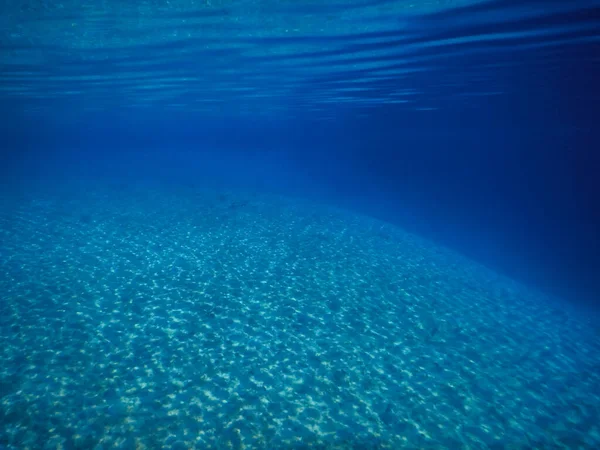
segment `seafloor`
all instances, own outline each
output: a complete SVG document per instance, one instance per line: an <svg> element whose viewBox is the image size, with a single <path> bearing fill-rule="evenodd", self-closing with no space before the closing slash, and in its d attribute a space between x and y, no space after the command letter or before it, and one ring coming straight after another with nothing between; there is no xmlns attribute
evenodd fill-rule
<svg viewBox="0 0 600 450"><path fill-rule="evenodd" d="M24 449L286 448L565 449L600 448L600 342L597 330L543 297L460 256L389 225L363 217L294 200L253 194L187 189L165 191L139 187L74 186L6 194L0 200L0 447Z"/></svg>

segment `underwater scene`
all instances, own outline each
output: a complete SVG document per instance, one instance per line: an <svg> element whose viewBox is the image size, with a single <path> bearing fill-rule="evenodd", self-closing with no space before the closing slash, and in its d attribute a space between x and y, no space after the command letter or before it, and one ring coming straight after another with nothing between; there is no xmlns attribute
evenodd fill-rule
<svg viewBox="0 0 600 450"><path fill-rule="evenodd" d="M146 0L22 1L0 0L0 450L33 449L359 449L600 449L600 203L600 89L600 0Z"/></svg>

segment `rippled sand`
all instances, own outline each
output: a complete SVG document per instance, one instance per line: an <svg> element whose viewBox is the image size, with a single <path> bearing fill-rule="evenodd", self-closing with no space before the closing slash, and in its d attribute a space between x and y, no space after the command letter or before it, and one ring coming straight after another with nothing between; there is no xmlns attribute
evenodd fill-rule
<svg viewBox="0 0 600 450"><path fill-rule="evenodd" d="M240 193L187 190L173 191L98 187L2 196L0 220L0 444L8 448L236 449L267 448L450 448L455 449L600 448L600 338L590 326L560 310L547 299L460 256L389 225L347 213L289 199Z"/></svg>

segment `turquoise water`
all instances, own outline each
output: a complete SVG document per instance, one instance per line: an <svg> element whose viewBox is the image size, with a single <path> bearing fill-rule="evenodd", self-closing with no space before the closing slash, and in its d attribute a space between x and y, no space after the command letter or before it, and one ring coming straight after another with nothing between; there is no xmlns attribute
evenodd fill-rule
<svg viewBox="0 0 600 450"><path fill-rule="evenodd" d="M600 447L599 413L600 335L585 320L560 307L559 303L509 280L457 254L386 223L297 199L249 192L184 188L175 189L81 184L2 194L0 210L0 444L8 448L121 449L185 448L454 449L588 449Z"/></svg>

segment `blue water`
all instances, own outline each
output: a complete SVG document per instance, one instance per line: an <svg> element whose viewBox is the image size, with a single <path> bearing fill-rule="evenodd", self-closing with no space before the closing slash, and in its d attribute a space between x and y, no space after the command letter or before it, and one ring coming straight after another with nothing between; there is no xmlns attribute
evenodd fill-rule
<svg viewBox="0 0 600 450"><path fill-rule="evenodd" d="M48 2L0 2L0 448L534 448L600 448L600 335L599 143L600 1L211 0Z"/></svg>

